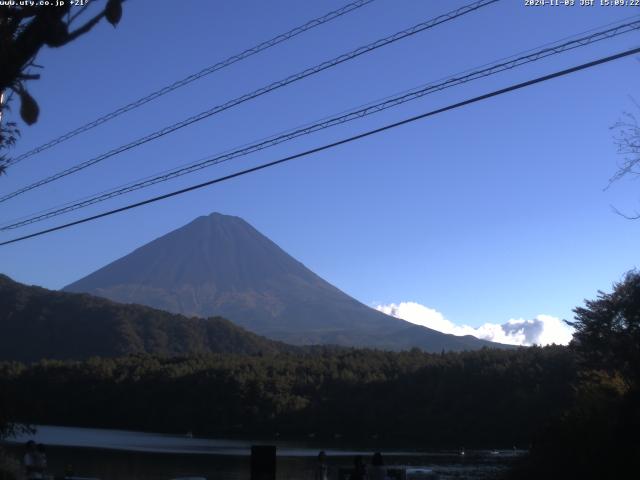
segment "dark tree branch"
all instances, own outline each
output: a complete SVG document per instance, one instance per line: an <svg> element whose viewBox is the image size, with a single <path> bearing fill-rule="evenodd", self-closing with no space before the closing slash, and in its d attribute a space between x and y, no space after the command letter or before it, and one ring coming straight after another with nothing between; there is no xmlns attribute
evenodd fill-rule
<svg viewBox="0 0 640 480"><path fill-rule="evenodd" d="M102 19L105 15L104 11L96 15L90 20L86 22L83 26L68 34L67 40L62 44L65 45L70 42L87 33Z"/></svg>
<svg viewBox="0 0 640 480"><path fill-rule="evenodd" d="M635 212L635 214L633 215L628 215L622 212L614 206L612 205L611 207L614 212L615 213L620 216L628 220L636 220L640 219L640 212Z"/></svg>
<svg viewBox="0 0 640 480"><path fill-rule="evenodd" d="M618 166L618 170L609 180L608 185L605 190L609 188L614 183L627 176L635 174L637 168L640 167L640 125L635 115L629 112L624 112L621 119L610 128L616 132L613 138L614 143L617 147L617 153L624 156L624 160ZM632 98L632 102L640 109L639 103Z"/></svg>
<svg viewBox="0 0 640 480"><path fill-rule="evenodd" d="M2 113L6 112L14 92L20 96L20 116L29 125L37 121L39 110L38 104L25 87L24 82L40 79L40 74L31 73L30 67L43 68L33 62L42 47L47 46L57 48L68 44L89 32L105 17L114 27L120 19L122 13L121 4L124 0L105 0L100 11L73 31L69 31L71 24L88 11L87 4L81 7L72 16L70 1L60 6L8 6L0 9L0 92L4 92L6 101L0 108L0 175L6 172L7 158L1 152L14 144L19 133L14 123L10 124L3 122Z"/></svg>
<svg viewBox="0 0 640 480"><path fill-rule="evenodd" d="M20 76L18 78L21 80L36 80L41 78L40 74L20 74Z"/></svg>
<svg viewBox="0 0 640 480"><path fill-rule="evenodd" d="M69 18L68 22L67 22L69 26L79 17L86 12L90 4L91 3L85 3L84 5L80 7L76 13Z"/></svg>

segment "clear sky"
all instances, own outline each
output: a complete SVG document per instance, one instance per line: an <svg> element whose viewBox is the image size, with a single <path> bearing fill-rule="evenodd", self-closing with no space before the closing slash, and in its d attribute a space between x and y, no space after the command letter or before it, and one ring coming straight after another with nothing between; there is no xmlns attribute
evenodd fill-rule
<svg viewBox="0 0 640 480"><path fill-rule="evenodd" d="M106 219L0 248L0 271L21 282L58 289L201 215L217 211L242 217L315 272L367 305L413 302L439 311L451 322L473 326L541 315L571 319L571 310L639 264L640 221L629 221L612 212L611 206L630 212L640 208L640 185L626 180L604 190L619 161L610 128L625 110L633 110L632 96L640 97L640 63L636 57L627 59L453 111L298 161ZM88 170L1 204L0 213L3 222L213 154L404 90L640 13L639 7L526 7L523 0L504 0L495 5L371 53L108 160ZM104 22L82 39L59 50L44 50L36 61L43 66L42 79L29 84L41 107L40 121L33 127L23 126L17 155L123 104L347 3L339 0L307 2L287 0L226 2L133 0L125 3L123 20L116 30ZM18 165L0 179L0 191L7 192L182 119L342 53L467 3L463 1L377 0L370 5L215 74ZM640 35L634 33L436 94L387 112L290 143L28 228L0 234L3 240L283 156L552 71L639 45Z"/></svg>

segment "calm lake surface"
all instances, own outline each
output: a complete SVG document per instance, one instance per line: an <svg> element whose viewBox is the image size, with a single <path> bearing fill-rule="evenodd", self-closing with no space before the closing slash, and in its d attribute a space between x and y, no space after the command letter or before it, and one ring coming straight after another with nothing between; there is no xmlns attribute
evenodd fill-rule
<svg viewBox="0 0 640 480"><path fill-rule="evenodd" d="M337 477L337 468L350 466L354 455L363 455L368 463L372 450L325 444L319 441L307 444L275 441L269 442L260 441L193 438L184 436L102 429L50 426L38 426L36 435L24 435L10 439L9 449L18 454L22 454L22 444L30 439L46 445L50 474L60 475L71 464L76 475L98 478L102 480L166 480L180 476L201 476L211 480L247 480L250 476L250 445L270 443L277 446L277 480L312 479L318 450L326 450L333 479ZM505 470L521 452L505 451L466 451L464 457L455 452L427 452L387 449L381 449L387 466L402 466L407 468L408 478L424 478L426 472L434 472L440 480L488 479Z"/></svg>

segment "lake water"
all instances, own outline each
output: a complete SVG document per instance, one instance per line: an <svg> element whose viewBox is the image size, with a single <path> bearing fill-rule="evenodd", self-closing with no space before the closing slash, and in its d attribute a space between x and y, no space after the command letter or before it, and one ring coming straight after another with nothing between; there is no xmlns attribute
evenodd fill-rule
<svg viewBox="0 0 640 480"><path fill-rule="evenodd" d="M23 443L30 439L46 445L50 473L60 475L69 464L78 476L96 477L102 480L166 480L180 476L201 476L211 480L247 480L250 476L250 445L268 443L243 440L192 438L184 436L114 430L51 426L38 426L36 435L23 435L10 439L9 449L20 456ZM392 449L381 449L387 465L406 467L408 478L424 478L424 473L433 472L441 480L488 479L505 470L521 452L505 451L466 451L464 457L455 452L427 452ZM336 479L338 468L351 466L353 455L363 455L367 461L372 454L371 450L317 443L305 444L274 441L269 443L277 446L277 480L312 479L318 451L325 450L329 460L330 470Z"/></svg>

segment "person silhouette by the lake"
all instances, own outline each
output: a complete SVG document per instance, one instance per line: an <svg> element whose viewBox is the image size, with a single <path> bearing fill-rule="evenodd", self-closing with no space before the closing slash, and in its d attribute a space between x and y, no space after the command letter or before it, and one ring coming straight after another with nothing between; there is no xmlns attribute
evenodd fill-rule
<svg viewBox="0 0 640 480"><path fill-rule="evenodd" d="M41 443L36 445L36 459L38 466L41 470L41 478L46 478L47 462L46 447Z"/></svg>
<svg viewBox="0 0 640 480"><path fill-rule="evenodd" d="M387 472L383 459L381 452L375 452L372 458L371 464L368 470L368 480L388 480Z"/></svg>
<svg viewBox="0 0 640 480"><path fill-rule="evenodd" d="M31 480L39 480L43 478L43 470L42 463L39 458L39 453L35 443L33 440L29 440L25 446L25 454L23 458L23 463L26 479Z"/></svg>
<svg viewBox="0 0 640 480"><path fill-rule="evenodd" d="M314 476L314 480L328 480L329 475L328 474L328 467L326 455L325 451L320 451L318 455L318 464L317 464Z"/></svg>
<svg viewBox="0 0 640 480"><path fill-rule="evenodd" d="M349 480L368 480L366 466L361 455L354 456L354 469L352 474Z"/></svg>

